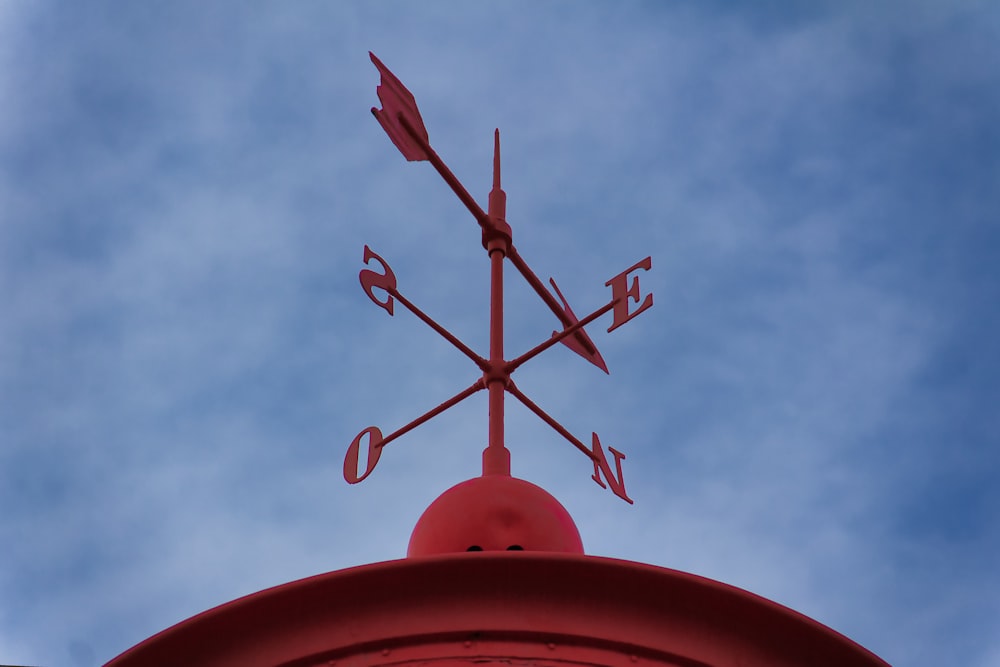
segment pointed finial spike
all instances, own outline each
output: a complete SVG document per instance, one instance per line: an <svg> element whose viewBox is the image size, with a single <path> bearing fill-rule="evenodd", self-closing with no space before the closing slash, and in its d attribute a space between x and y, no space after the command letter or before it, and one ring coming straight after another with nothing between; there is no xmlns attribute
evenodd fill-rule
<svg viewBox="0 0 1000 667"><path fill-rule="evenodd" d="M504 221L505 217L506 196L501 186L500 157L500 144L499 129L496 128L494 138L493 182L492 190L489 194L489 203L488 212L490 216L496 220ZM506 232L509 238L509 230Z"/></svg>
<svg viewBox="0 0 1000 667"><path fill-rule="evenodd" d="M500 163L500 141L499 130L498 127L495 131L494 162L493 186L496 190L501 188Z"/></svg>

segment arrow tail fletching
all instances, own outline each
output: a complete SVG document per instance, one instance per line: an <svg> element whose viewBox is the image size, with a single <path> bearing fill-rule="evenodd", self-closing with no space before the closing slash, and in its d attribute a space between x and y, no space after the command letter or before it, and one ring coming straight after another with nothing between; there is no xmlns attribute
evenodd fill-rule
<svg viewBox="0 0 1000 667"><path fill-rule="evenodd" d="M423 147L411 137L401 122L401 118L405 118L407 122L423 139L425 144L429 143L428 136L413 95L401 82L373 53L369 52L370 58L380 73L381 79L376 91L382 106L381 110L373 107L371 111L391 140L408 161L420 161L430 159Z"/></svg>

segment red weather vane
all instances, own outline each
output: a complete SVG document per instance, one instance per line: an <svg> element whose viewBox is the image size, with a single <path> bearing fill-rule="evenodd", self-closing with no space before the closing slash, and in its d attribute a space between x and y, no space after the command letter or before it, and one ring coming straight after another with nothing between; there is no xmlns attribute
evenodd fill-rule
<svg viewBox="0 0 1000 667"><path fill-rule="evenodd" d="M367 267L358 276L366 295L391 316L397 301L473 361L482 373L473 384L404 426L385 436L376 425L360 431L348 448L344 463L344 480L354 485L372 473L386 445L481 390L488 391L489 418L488 444L483 453L483 475L510 475L510 454L504 443L504 398L508 392L592 460L594 481L629 503L633 503L626 493L622 469L623 453L609 446L614 459L613 471L596 432L592 436L589 448L517 388L511 376L519 366L560 342L608 374L604 360L584 328L609 311L613 317L609 333L653 306L652 294L641 295L637 271L651 269L651 257L646 257L604 283L612 292L611 301L579 320L553 280L549 279L555 297L521 257L512 242L512 229L505 219L506 195L500 184L499 129L494 136L493 183L485 213L429 144L429 137L412 94L372 52L370 58L382 76L377 93L383 109L372 108L373 115L408 161L429 161L474 217L482 231L482 243L490 259L490 337L488 358L479 355L399 293L396 276L386 261L365 245L363 261ZM536 346L511 360L504 359L504 319L503 280L504 260L509 260L555 315L563 328ZM360 448L367 435L367 461L364 471L359 470Z"/></svg>

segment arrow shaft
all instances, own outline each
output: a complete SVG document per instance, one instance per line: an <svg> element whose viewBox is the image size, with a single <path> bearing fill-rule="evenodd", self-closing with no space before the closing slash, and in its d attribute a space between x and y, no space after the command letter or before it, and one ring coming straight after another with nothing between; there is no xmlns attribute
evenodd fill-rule
<svg viewBox="0 0 1000 667"><path fill-rule="evenodd" d="M461 201L472 214L482 228L491 229L493 225L487 215L431 146L401 113L399 119L401 124L411 139L419 145L426 152L430 162Z"/></svg>
<svg viewBox="0 0 1000 667"><path fill-rule="evenodd" d="M560 321L564 328L573 324L572 320L565 312L562 306L548 290L519 254L512 244L509 249L508 257L520 273ZM591 342L581 337L580 342L589 354L594 354L596 350Z"/></svg>

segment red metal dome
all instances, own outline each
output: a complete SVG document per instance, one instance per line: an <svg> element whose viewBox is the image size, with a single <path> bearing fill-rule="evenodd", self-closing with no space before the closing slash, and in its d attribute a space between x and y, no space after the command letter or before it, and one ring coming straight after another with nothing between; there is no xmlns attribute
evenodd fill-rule
<svg viewBox="0 0 1000 667"><path fill-rule="evenodd" d="M548 492L532 483L505 475L488 475L463 482L447 490L430 505L418 521L410 539L407 555L411 557L471 551L538 551L583 554L583 546L577 527L567 510Z"/></svg>

